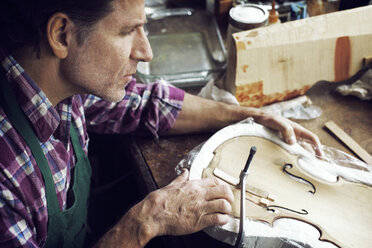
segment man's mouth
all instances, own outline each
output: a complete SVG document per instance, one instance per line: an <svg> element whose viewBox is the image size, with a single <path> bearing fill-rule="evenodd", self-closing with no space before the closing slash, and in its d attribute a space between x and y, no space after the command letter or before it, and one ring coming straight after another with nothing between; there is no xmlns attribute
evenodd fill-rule
<svg viewBox="0 0 372 248"><path fill-rule="evenodd" d="M127 82L131 81L133 77L133 75L131 74L127 75L124 76L124 81Z"/></svg>

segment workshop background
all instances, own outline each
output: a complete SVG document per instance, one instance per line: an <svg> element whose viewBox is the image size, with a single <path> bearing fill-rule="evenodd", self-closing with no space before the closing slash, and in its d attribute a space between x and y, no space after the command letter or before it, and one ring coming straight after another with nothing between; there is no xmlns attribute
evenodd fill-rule
<svg viewBox="0 0 372 248"><path fill-rule="evenodd" d="M89 213L92 221L89 224L91 234L96 237L104 233L111 226L132 206L137 202L144 198L150 189L147 186L142 174L150 172L142 171L136 165L136 158L133 151L134 147L127 144L136 137L129 135L99 135L94 133L90 133L90 140L89 157L93 170L90 209ZM327 0L320 1L329 4L333 8L316 10L318 0L296 1L291 1L277 0L276 3L281 23L302 18L307 18L309 13L318 14L353 8L370 4L370 0ZM196 234L188 235L194 237L195 243L176 237L160 237L151 241L146 247L203 247L221 247L232 247L226 244L216 241L201 232ZM250 3L266 5L271 5L271 1L249 1L215 0L212 5L212 12L216 18L218 27L221 35L224 42L226 42L229 21L228 16L228 12L232 7L242 3ZM209 0L204 1L198 0L185 0L151 1L145 0L149 8L154 8L154 2L167 8L178 8L182 7L200 9L205 9L210 8ZM206 82L195 84L190 83L190 88L184 81L181 85L185 90L192 93L196 93L204 86ZM139 77L140 82L152 79L143 75ZM209 241L205 243L198 243L197 240L205 240ZM152 25L150 18L148 26ZM110 166L110 170L104 169ZM90 241L94 243L94 238ZM123 197L116 197L119 195Z"/></svg>

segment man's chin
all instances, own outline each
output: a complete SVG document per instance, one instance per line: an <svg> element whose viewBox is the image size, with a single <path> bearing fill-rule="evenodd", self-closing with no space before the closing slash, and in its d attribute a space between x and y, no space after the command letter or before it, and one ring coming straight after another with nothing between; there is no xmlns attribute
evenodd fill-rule
<svg viewBox="0 0 372 248"><path fill-rule="evenodd" d="M125 93L125 89L121 90L120 89L120 93L119 91L112 94L106 94L102 96L98 96L101 98L107 101L112 102L119 102L123 100Z"/></svg>

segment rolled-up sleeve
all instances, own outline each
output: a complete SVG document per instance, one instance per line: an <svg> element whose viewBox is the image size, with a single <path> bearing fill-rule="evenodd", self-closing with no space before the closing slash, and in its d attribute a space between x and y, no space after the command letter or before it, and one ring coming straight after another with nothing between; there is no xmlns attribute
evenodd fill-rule
<svg viewBox="0 0 372 248"><path fill-rule="evenodd" d="M125 88L126 92L122 101L115 103L109 102L92 95L83 95L82 97L87 127L87 130L99 133L131 133L139 135L146 135L151 134L155 136L160 136L169 130L173 125L182 107L184 96L184 91L161 81L149 84L138 84L134 78Z"/></svg>

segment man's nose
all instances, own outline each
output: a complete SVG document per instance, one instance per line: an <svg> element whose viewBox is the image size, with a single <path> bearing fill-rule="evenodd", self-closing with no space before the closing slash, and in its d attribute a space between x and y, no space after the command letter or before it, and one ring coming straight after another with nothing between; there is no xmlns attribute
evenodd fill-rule
<svg viewBox="0 0 372 248"><path fill-rule="evenodd" d="M132 52L131 56L133 60L134 59L141 61L148 62L152 60L153 56L152 49L143 27L141 27L138 33L137 38L133 40Z"/></svg>

